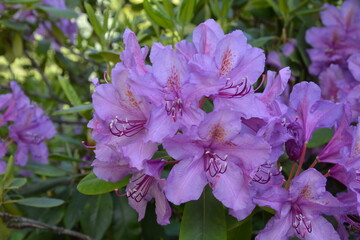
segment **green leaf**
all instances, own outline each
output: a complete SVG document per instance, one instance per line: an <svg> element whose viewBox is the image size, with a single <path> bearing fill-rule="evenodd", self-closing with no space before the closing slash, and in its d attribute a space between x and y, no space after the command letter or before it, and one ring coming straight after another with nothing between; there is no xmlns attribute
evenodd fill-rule
<svg viewBox="0 0 360 240"><path fill-rule="evenodd" d="M129 177L125 177L125 178L117 182L108 182L97 178L93 172L91 172L79 182L77 188L79 192L88 195L96 195L114 191L115 189L119 189L127 185Z"/></svg>
<svg viewBox="0 0 360 240"><path fill-rule="evenodd" d="M85 195L82 194L75 190L72 190L73 194L72 194L70 202L66 210L64 220L65 227L69 229L73 228L75 225L80 219L82 215L84 206L89 199L89 196Z"/></svg>
<svg viewBox="0 0 360 240"><path fill-rule="evenodd" d="M101 239L106 231L110 226L112 218L113 212L113 203L110 194L102 194L104 195L94 196L85 204L83 212L80 221L81 226L85 234L89 235L97 239Z"/></svg>
<svg viewBox="0 0 360 240"><path fill-rule="evenodd" d="M144 0L143 5L146 13L151 20L158 25L164 28L171 29L173 29L174 25L173 21L165 16L168 14L165 14L156 9L151 6L148 0Z"/></svg>
<svg viewBox="0 0 360 240"><path fill-rule="evenodd" d="M50 154L49 156L49 160L58 161L63 161L76 162L85 163L87 162L81 159L76 158L67 156L68 155L56 154Z"/></svg>
<svg viewBox="0 0 360 240"><path fill-rule="evenodd" d="M115 63L120 62L120 53L118 52L108 50L106 51L100 51L99 53L105 60L110 61Z"/></svg>
<svg viewBox="0 0 360 240"><path fill-rule="evenodd" d="M324 10L324 8L320 8L316 9L317 8L313 9L308 9L300 11L297 13L297 16L303 16L313 14L318 13Z"/></svg>
<svg viewBox="0 0 360 240"><path fill-rule="evenodd" d="M48 6L39 5L35 8L46 12L50 15L56 16L57 17L69 19L78 17L77 16L77 14L74 10L68 9L64 9L56 8Z"/></svg>
<svg viewBox="0 0 360 240"><path fill-rule="evenodd" d="M31 4L39 2L41 0L4 0L4 3L11 4Z"/></svg>
<svg viewBox="0 0 360 240"><path fill-rule="evenodd" d="M28 26L24 24L18 23L11 20L5 19L7 20L0 20L0 24L1 24L9 28L19 31L24 31L28 29Z"/></svg>
<svg viewBox="0 0 360 240"><path fill-rule="evenodd" d="M92 104L85 104L83 105L79 105L77 106L59 110L51 114L54 115L52 116L59 115L70 114L82 112L92 110L93 108Z"/></svg>
<svg viewBox="0 0 360 240"><path fill-rule="evenodd" d="M59 82L67 98L70 102L71 104L75 106L82 105L82 103L74 88L72 86L68 79L61 76L59 76Z"/></svg>
<svg viewBox="0 0 360 240"><path fill-rule="evenodd" d="M16 201L17 204L28 206L41 208L45 208L56 207L61 205L65 202L64 201L60 199L41 197L36 197L32 198L27 198L21 199Z"/></svg>
<svg viewBox="0 0 360 240"><path fill-rule="evenodd" d="M227 232L227 240L237 240L240 235L242 240L251 240L252 232L252 218L251 216L239 222L239 221L231 216L227 216L227 227L228 225Z"/></svg>
<svg viewBox="0 0 360 240"><path fill-rule="evenodd" d="M97 18L93 9L91 5L86 2L84 4L86 12L87 12L90 22L95 32L102 41L104 41L104 33L100 23Z"/></svg>
<svg viewBox="0 0 360 240"><path fill-rule="evenodd" d="M65 186L69 186L76 176L77 175L73 175L73 176L62 177L54 178L47 178L49 179L39 181L33 184L29 184L26 188L22 188L20 191L23 196L32 196L34 195L43 193L58 186L64 185Z"/></svg>
<svg viewBox="0 0 360 240"><path fill-rule="evenodd" d="M173 6L171 2L172 1L167 0L163 0L164 7L168 15L172 18L174 18L174 11Z"/></svg>
<svg viewBox="0 0 360 240"><path fill-rule="evenodd" d="M180 231L180 240L204 239L213 240L220 240L227 239L227 233L225 217L225 210L222 204L217 200L213 196L209 187L206 187L202 195L199 200L186 203L182 220Z"/></svg>
<svg viewBox="0 0 360 240"><path fill-rule="evenodd" d="M179 18L180 22L184 25L191 21L191 20L194 15L194 10L196 1L190 0L183 0L180 7L179 14Z"/></svg>
<svg viewBox="0 0 360 240"><path fill-rule="evenodd" d="M333 129L325 128L321 128L316 130L312 133L312 136L310 140L307 145L307 148L314 148L325 144L329 142L333 136L334 135L334 131Z"/></svg>
<svg viewBox="0 0 360 240"><path fill-rule="evenodd" d="M249 41L249 45L250 44L255 47L262 47L268 42L272 40L274 40L277 38L274 36L268 36L264 37L261 37L256 39L252 41Z"/></svg>
<svg viewBox="0 0 360 240"><path fill-rule="evenodd" d="M9 156L11 157L8 160L7 167L4 175L2 181L5 186L8 186L13 181L14 177L14 160L13 156Z"/></svg>
<svg viewBox="0 0 360 240"><path fill-rule="evenodd" d="M13 40L13 52L15 57L17 58L22 57L23 53L23 44L21 36L19 34L15 34Z"/></svg>
<svg viewBox="0 0 360 240"><path fill-rule="evenodd" d="M54 139L57 139L66 143L67 143L78 146L79 147L83 147L82 143L81 145L81 140L76 139L68 136L62 135L58 135L57 133L54 137Z"/></svg>
<svg viewBox="0 0 360 240"><path fill-rule="evenodd" d="M113 195L114 208L111 228L111 232L112 240L124 239L129 240L136 240L141 239L141 226L138 220L138 216L135 210L128 204L128 200L124 197L120 197Z"/></svg>
<svg viewBox="0 0 360 240"><path fill-rule="evenodd" d="M24 168L36 174L44 176L53 177L57 177L64 176L66 175L66 171L58 167L53 166L46 164L42 164L35 162L29 162Z"/></svg>
<svg viewBox="0 0 360 240"><path fill-rule="evenodd" d="M9 186L5 187L5 189L17 189L21 187L26 184L27 180L26 178L14 178L12 182Z"/></svg>

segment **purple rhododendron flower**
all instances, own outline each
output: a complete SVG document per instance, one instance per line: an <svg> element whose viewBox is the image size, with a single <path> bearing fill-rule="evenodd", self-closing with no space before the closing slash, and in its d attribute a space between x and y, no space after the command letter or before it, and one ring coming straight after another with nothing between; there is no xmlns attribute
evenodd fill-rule
<svg viewBox="0 0 360 240"><path fill-rule="evenodd" d="M270 153L270 147L268 143L261 138L247 133L241 134L242 125L240 119L240 114L224 110L208 114L204 120L200 125L183 134L179 134L170 139L166 139L163 145L169 154L180 162L176 164L169 174L165 191L167 198L173 203L178 204L199 198L205 185L208 184L212 187L214 196L218 199L226 206L236 211L254 207L249 196L251 177L252 172L267 161Z"/></svg>
<svg viewBox="0 0 360 240"><path fill-rule="evenodd" d="M328 128L334 125L335 123L340 117L343 112L343 105L334 103L333 102L321 99L321 90L317 85L311 82L303 82L295 85L290 96L290 107L286 115L289 122L287 126L289 132L292 136L292 138L286 142L286 151L291 159L296 160L300 157L303 146L309 141L314 130L321 128Z"/></svg>
<svg viewBox="0 0 360 240"><path fill-rule="evenodd" d="M93 103L95 111L94 119L90 122L88 126L94 129L93 134L93 139L102 144L119 145L123 146L123 153L130 158L132 166L141 169L143 159L151 158L157 149L157 144L146 140L149 133L148 127L151 108L147 100L142 97L133 94L128 84L128 79L129 71L119 64L112 69L112 83L101 84L96 87L93 96Z"/></svg>
<svg viewBox="0 0 360 240"><path fill-rule="evenodd" d="M154 160L147 160L144 167L144 170L136 172L130 179L129 183L126 188L126 196L128 197L130 206L131 206L139 213L138 219L139 221L143 219L146 210L147 202L154 198L156 206L157 222L162 225L165 225L170 223L169 219L171 215L171 209L166 197L165 196L163 189L166 184L166 180L160 178L163 169L166 163L163 159L156 159Z"/></svg>
<svg viewBox="0 0 360 240"><path fill-rule="evenodd" d="M339 235L328 221L321 215L324 214L331 215L341 212L343 204L328 192L325 190L326 179L323 175L314 169L308 169L295 178L294 178L290 187L289 192L282 188L271 189L261 196L255 197L254 201L261 206L269 206L277 211L275 216L271 218L264 229L260 231L256 238L257 240L265 239L284 240L293 237L297 237L303 239L340 239Z"/></svg>
<svg viewBox="0 0 360 240"><path fill-rule="evenodd" d="M42 163L48 163L48 149L45 143L45 141L53 137L56 131L52 122L47 115L45 117L43 110L31 104L29 99L15 82L11 82L12 93L0 95L0 99L5 100L0 108L0 109L5 109L3 115L0 115L0 121L2 125L5 123L13 123L8 127L9 131L10 142L14 141L17 145L17 150L14 158L17 165L24 166L28 160L28 154L30 153L33 160Z"/></svg>

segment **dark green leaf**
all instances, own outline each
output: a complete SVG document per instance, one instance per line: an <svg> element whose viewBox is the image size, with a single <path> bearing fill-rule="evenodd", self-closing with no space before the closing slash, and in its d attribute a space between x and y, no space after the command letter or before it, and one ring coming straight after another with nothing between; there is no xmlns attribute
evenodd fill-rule
<svg viewBox="0 0 360 240"><path fill-rule="evenodd" d="M3 177L2 182L5 186L8 186L13 181L14 177L14 160L13 156L10 156L8 160L7 167L5 173ZM0 194L1 196L1 192Z"/></svg>
<svg viewBox="0 0 360 240"><path fill-rule="evenodd" d="M89 196L85 195L82 194L75 190L74 190L72 195L71 200L66 210L65 215L64 221L65 227L69 229L73 228L75 224L79 221L83 212L83 209L86 203L89 199Z"/></svg>
<svg viewBox="0 0 360 240"><path fill-rule="evenodd" d="M227 232L225 218L225 210L222 204L217 200L213 196L209 187L206 187L202 195L199 200L186 203L182 220L180 231L180 240L204 239L213 240L222 240L227 238Z"/></svg>
<svg viewBox="0 0 360 240"><path fill-rule="evenodd" d="M269 36L265 37L261 37L256 39L252 41L249 41L249 45L250 44L255 47L262 47L268 42L272 40L274 40L277 38L274 36Z"/></svg>
<svg viewBox="0 0 360 240"><path fill-rule="evenodd" d="M59 82L66 96L72 105L76 106L81 105L82 105L82 103L74 88L72 86L70 82L67 78L61 77L60 76Z"/></svg>
<svg viewBox="0 0 360 240"><path fill-rule="evenodd" d="M118 52L107 50L109 51L100 51L99 53L105 60L110 61L115 63L120 62L120 53Z"/></svg>
<svg viewBox="0 0 360 240"><path fill-rule="evenodd" d="M191 20L194 15L194 9L196 1L190 0L183 0L180 7L179 18L181 23L184 25L191 21Z"/></svg>
<svg viewBox="0 0 360 240"><path fill-rule="evenodd" d="M116 182L107 182L103 180L97 178L93 172L91 172L85 177L80 181L77 187L78 191L84 194L89 195L96 195L105 193L113 191L116 189L120 189L125 186L128 182L129 177L126 177L120 181Z"/></svg>
<svg viewBox="0 0 360 240"><path fill-rule="evenodd" d="M61 168L45 164L41 164L36 162L30 162L26 165L25 169L26 169L32 172L43 176L54 177L65 176L66 174L66 172L62 169Z"/></svg>
<svg viewBox="0 0 360 240"><path fill-rule="evenodd" d="M82 112L92 110L93 108L92 104L83 104L85 105L80 105L72 107L65 109L59 110L53 113L52 115L59 115L70 114Z"/></svg>
<svg viewBox="0 0 360 240"><path fill-rule="evenodd" d="M46 12L51 15L62 18L71 19L71 18L75 18L77 17L77 13L73 10L69 9L64 9L56 8L48 6L38 5L36 8Z"/></svg>
<svg viewBox="0 0 360 240"><path fill-rule="evenodd" d="M80 140L73 138L72 138L68 136L60 135L56 134L54 137L54 138L67 143L81 147L83 147L82 143L81 145L81 140Z"/></svg>
<svg viewBox="0 0 360 240"><path fill-rule="evenodd" d="M134 240L141 239L141 226L138 220L138 215L134 209L130 207L128 203L128 199L124 197L120 197L113 195L114 206L114 210L111 231L112 240L124 239L129 240Z"/></svg>
<svg viewBox="0 0 360 240"><path fill-rule="evenodd" d="M325 144L329 142L333 136L334 135L334 131L333 129L325 128L321 128L316 130L312 133L312 136L310 140L307 145L308 148L314 148Z"/></svg>
<svg viewBox="0 0 360 240"><path fill-rule="evenodd" d="M227 240L238 240L240 235L242 240L251 240L252 232L252 220L251 216L241 221L236 221L238 220L230 216L228 216L227 219L227 227L228 225L227 232Z"/></svg>
<svg viewBox="0 0 360 240"><path fill-rule="evenodd" d="M12 182L9 186L5 187L5 189L17 189L21 187L26 184L27 180L26 178L14 178Z"/></svg>
<svg viewBox="0 0 360 240"><path fill-rule="evenodd" d="M91 5L86 2L85 1L84 5L89 18L91 24L95 32L102 41L104 40L104 33L100 23L99 22Z"/></svg>
<svg viewBox="0 0 360 240"><path fill-rule="evenodd" d="M83 212L80 221L81 226L85 234L89 235L97 239L101 239L106 231L110 226L112 218L113 212L113 203L110 194L103 194L98 196L94 196L85 204Z"/></svg>
<svg viewBox="0 0 360 240"><path fill-rule="evenodd" d="M21 199L16 201L16 203L27 206L42 208L47 208L59 206L63 204L64 202L63 200L59 199L52 198L40 197L39 198L35 197L36 198L27 198Z"/></svg>
<svg viewBox="0 0 360 240"><path fill-rule="evenodd" d="M145 11L148 16L153 22L162 27L169 29L173 29L174 25L174 24L171 19L165 17L167 16L165 15L158 10L152 7L149 2L148 0L144 0L143 4L144 8Z"/></svg>
<svg viewBox="0 0 360 240"><path fill-rule="evenodd" d="M53 154L49 155L49 160L60 161L65 161L76 162L87 163L84 160L76 158L70 157L66 155L58 154Z"/></svg>
<svg viewBox="0 0 360 240"><path fill-rule="evenodd" d="M0 24L1 24L9 28L19 31L24 31L28 29L28 26L24 24L18 23L11 20L5 19L7 20L0 20Z"/></svg>

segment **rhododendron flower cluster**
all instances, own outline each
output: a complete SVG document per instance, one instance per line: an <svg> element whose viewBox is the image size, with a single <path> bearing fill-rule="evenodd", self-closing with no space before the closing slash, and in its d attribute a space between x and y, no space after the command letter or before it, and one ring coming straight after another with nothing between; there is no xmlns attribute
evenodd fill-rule
<svg viewBox="0 0 360 240"><path fill-rule="evenodd" d="M157 219L159 224L168 224L171 213L169 202L178 205L199 198L205 186L209 184L215 197L228 208L230 214L241 220L250 215L256 205L272 207L277 213L259 233L256 239L287 239L293 237L304 239L328 239L329 233L332 239L346 238L346 231L343 223L356 224L347 216L360 214L360 182L359 127L351 126L351 105L322 99L320 87L311 82L302 82L295 85L289 96L283 93L287 87L291 72L287 66L277 73L270 71L263 75L265 64L265 55L261 49L249 45L243 32L238 30L225 34L217 23L210 19L196 27L192 35L192 41L182 40L174 46L164 46L158 42L152 45L150 53L147 47L142 48L133 32L126 30L123 36L125 48L120 57L121 61L111 71L112 81L101 84L97 80L93 97L94 115L88 126L93 129L93 139L97 142L93 170L98 178L108 181L118 181L131 174L126 190L116 190L117 194L127 196L130 204L139 213L139 221L144 217L147 202L155 198ZM322 149L309 169L304 168L308 144L316 129L335 128L334 138ZM336 197L325 190L327 177L334 177L348 188L348 192ZM279 161L281 155L288 156L294 163L291 171L286 177ZM318 162L332 163L330 173L324 174L314 168ZM337 230L324 218L324 214L333 216L340 222ZM167 153L153 157L158 150ZM203 102L213 106L213 110L206 108Z"/></svg>
<svg viewBox="0 0 360 240"><path fill-rule="evenodd" d="M360 47L359 43L360 39L360 28L358 23L360 19L360 3L356 0L347 0L342 4L341 9L329 4L324 4L325 11L321 12L320 16L324 27L314 27L309 29L306 34L306 40L313 48L307 51L311 60L311 64L309 68L309 72L314 75L319 76L319 83L321 87L323 97L338 102L346 102L352 106L352 111L353 119L355 122L360 113Z"/></svg>
<svg viewBox="0 0 360 240"><path fill-rule="evenodd" d="M23 5L15 4L0 4L0 16L2 15L1 11L2 12L7 10L13 14L12 18L18 22L25 22L30 24L36 26L34 33L38 34L44 38L42 39L52 40L51 45L53 49L57 50L61 49L53 31L61 31L62 35L70 39L70 41L74 43L77 31L77 25L69 19L59 18L55 16L51 15L51 16L55 21L47 20L49 21L44 21L40 18L38 13L34 10L25 9ZM41 4L49 7L61 9L65 10L68 9L65 3L65 0L41 0ZM32 32L30 33L28 32L30 39L34 40L34 36ZM58 30L53 30L53 28L58 28Z"/></svg>
<svg viewBox="0 0 360 240"><path fill-rule="evenodd" d="M0 140L0 174L5 172L7 165L1 158L6 154L8 146L14 142L17 146L16 152L14 158L16 165L25 166L28 161L28 155L31 154L31 160L41 163L48 163L48 149L45 143L45 141L53 137L56 131L52 121L44 113L42 109L32 104L29 99L20 88L16 82L11 82L10 86L13 92L1 95L0 96L0 127L5 126L8 128L8 136Z"/></svg>

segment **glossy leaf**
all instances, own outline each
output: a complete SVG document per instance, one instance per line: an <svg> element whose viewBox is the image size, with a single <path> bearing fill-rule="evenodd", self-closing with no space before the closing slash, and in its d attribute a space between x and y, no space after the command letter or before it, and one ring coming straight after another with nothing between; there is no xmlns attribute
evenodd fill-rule
<svg viewBox="0 0 360 240"><path fill-rule="evenodd" d="M190 0L183 0L180 7L179 16L180 22L184 25L190 21L194 15L194 10L196 1Z"/></svg>
<svg viewBox="0 0 360 240"><path fill-rule="evenodd" d="M82 112L92 110L93 108L92 104L83 104L85 105L80 105L72 107L65 109L59 110L53 113L52 115L59 115L70 114Z"/></svg>
<svg viewBox="0 0 360 240"><path fill-rule="evenodd" d="M334 131L333 129L325 128L321 128L316 130L312 133L312 136L310 140L307 145L308 148L314 148L325 144L329 142L333 136L334 135Z"/></svg>
<svg viewBox="0 0 360 240"><path fill-rule="evenodd" d="M180 230L180 240L204 239L211 240L222 240L227 238L227 232L225 218L225 210L222 204L218 200L214 198L209 187L206 187L202 195L199 200L194 201L186 202Z"/></svg>
<svg viewBox="0 0 360 240"><path fill-rule="evenodd" d="M112 221L113 223L111 227L111 235L113 240L121 239L134 240L141 238L141 226L139 221L138 223L138 216L135 210L131 208L126 197L119 197L113 194L112 199L113 197L114 206L113 217Z"/></svg>
<svg viewBox="0 0 360 240"><path fill-rule="evenodd" d="M94 196L85 204L83 212L80 221L81 226L85 234L100 240L103 236L106 231L110 226L112 218L113 212L113 203L110 194L103 194L98 196Z"/></svg>
<svg viewBox="0 0 360 240"><path fill-rule="evenodd" d="M89 18L91 24L95 32L98 36L100 39L104 40L103 31L103 30L99 21L96 16L94 11L91 5L86 2L85 1L84 5Z"/></svg>
<svg viewBox="0 0 360 240"><path fill-rule="evenodd" d="M53 166L34 162L30 162L26 165L25 169L26 169L36 174L43 175L41 176L56 177L64 176L66 175L66 171L58 167Z"/></svg>
<svg viewBox="0 0 360 240"><path fill-rule="evenodd" d="M143 4L144 8L145 11L150 19L155 23L160 26L166 28L171 29L175 26L174 25L171 19L167 18L166 19L166 14L162 13L158 10L152 7L149 2L148 0L144 0Z"/></svg>
<svg viewBox="0 0 360 240"><path fill-rule="evenodd" d="M127 177L117 182L107 182L103 180L97 178L93 172L91 172L85 177L81 180L77 187L78 191L81 193L88 195L96 195L114 191L114 189L119 189L123 187L128 183L129 177Z"/></svg>
<svg viewBox="0 0 360 240"><path fill-rule="evenodd" d="M83 209L89 199L89 196L85 195L82 194L75 190L74 190L71 197L70 201L65 213L64 222L66 228L71 229L78 222L79 222L83 212Z"/></svg>
<svg viewBox="0 0 360 240"><path fill-rule="evenodd" d="M21 187L26 184L27 180L26 178L14 178L10 185L5 187L5 189L17 189Z"/></svg>
<svg viewBox="0 0 360 240"><path fill-rule="evenodd" d="M57 17L69 19L78 17L77 16L77 14L74 10L68 9L64 9L56 8L48 6L38 5L36 8L46 12L50 15L56 16Z"/></svg>
<svg viewBox="0 0 360 240"><path fill-rule="evenodd" d="M24 31L28 29L28 26L27 25L16 22L9 19L3 19L5 20L0 20L0 24L1 24L9 28L19 31Z"/></svg>
<svg viewBox="0 0 360 240"><path fill-rule="evenodd" d="M45 208L56 207L61 205L65 202L64 201L60 199L41 197L36 197L32 198L27 198L21 199L16 201L17 204L33 207L41 208Z"/></svg>

